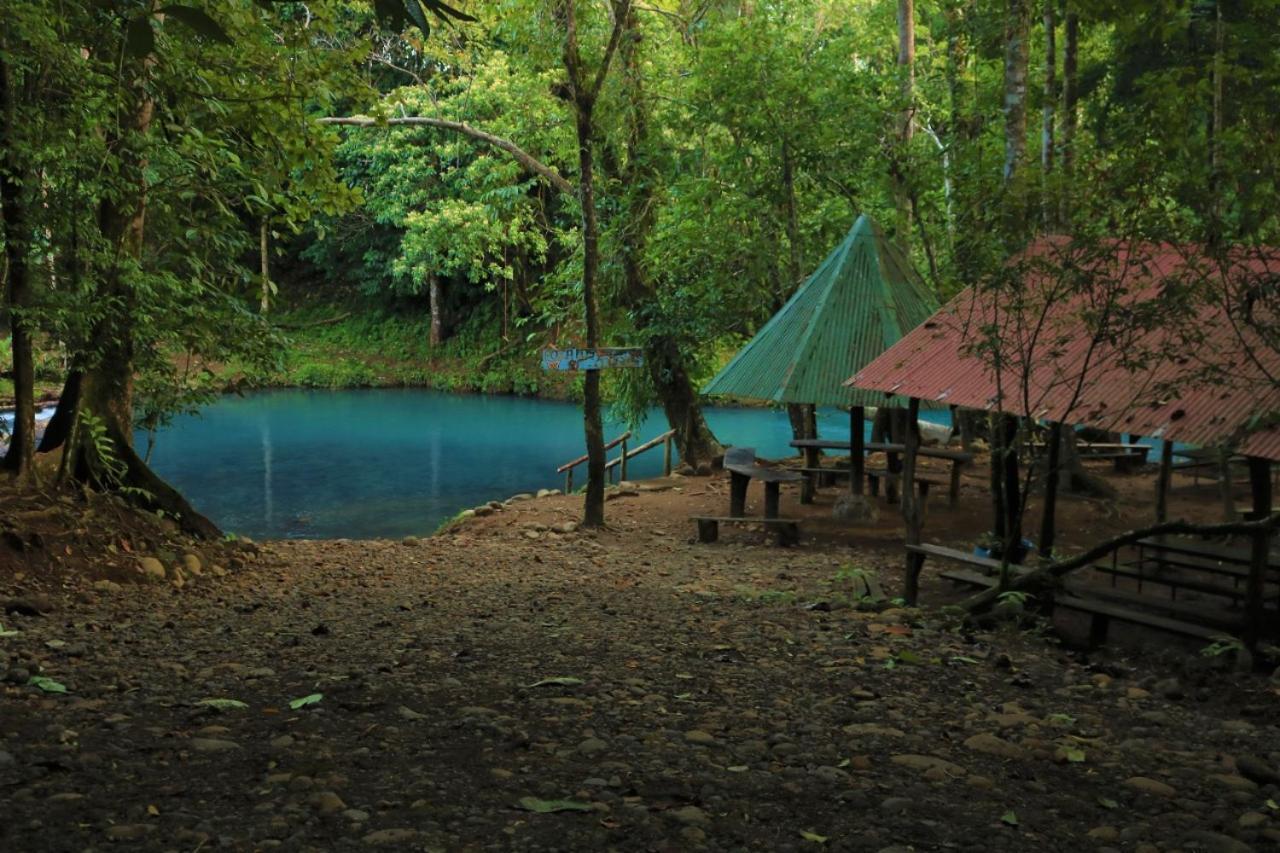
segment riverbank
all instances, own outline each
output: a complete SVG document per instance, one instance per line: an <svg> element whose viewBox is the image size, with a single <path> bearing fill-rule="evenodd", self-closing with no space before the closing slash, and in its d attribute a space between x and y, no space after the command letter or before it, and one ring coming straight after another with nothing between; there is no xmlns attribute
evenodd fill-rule
<svg viewBox="0 0 1280 853"><path fill-rule="evenodd" d="M858 579L875 578L892 595L902 557L891 519L837 542L818 533L785 552L740 529L712 547L693 543L687 515L723 507L728 482L717 477L655 481L616 493L603 532L575 530L581 499L569 495L517 501L430 539L222 544L201 554L199 572L175 542L157 558L165 578L144 582L142 572L100 579L102 561L86 560L84 575L0 573L6 635L0 639L0 787L20 818L0 822L0 847L33 853L125 843L138 850L213 848L525 850L1077 850L1083 848L1261 850L1280 842L1274 799L1280 795L1277 694L1267 679L1233 674L1223 660L1173 650L1138 657L1118 647L1086 657L1008 625L975 629L947 614L936 578L925 587L929 608L859 607ZM967 520L938 507L930 530L947 531ZM116 561L141 563L116 540Z"/></svg>

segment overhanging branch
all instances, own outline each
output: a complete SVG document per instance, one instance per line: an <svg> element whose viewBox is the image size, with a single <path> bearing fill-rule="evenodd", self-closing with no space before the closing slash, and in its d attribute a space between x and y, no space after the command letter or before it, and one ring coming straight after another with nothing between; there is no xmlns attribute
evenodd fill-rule
<svg viewBox="0 0 1280 853"><path fill-rule="evenodd" d="M426 117L400 117L381 120L363 116L348 117L327 117L319 119L320 124L360 127L395 126L424 126L453 131L470 137L507 152L520 164L543 179L560 192L573 196L576 192L574 186L556 171L528 153L509 140L491 134L462 122Z"/></svg>

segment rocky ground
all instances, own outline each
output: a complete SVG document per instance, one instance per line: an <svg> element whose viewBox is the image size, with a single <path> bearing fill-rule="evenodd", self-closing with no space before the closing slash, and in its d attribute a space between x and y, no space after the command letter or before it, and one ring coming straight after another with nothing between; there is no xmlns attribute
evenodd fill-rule
<svg viewBox="0 0 1280 853"><path fill-rule="evenodd" d="M770 548L756 531L727 532L719 545L695 545L686 515L724 502L723 482L699 478L624 494L609 503L610 529L595 534L573 530L577 498L522 499L426 540L249 544L191 554L153 548L155 563L137 559L138 542L99 543L102 572L27 571L16 562L0 582L0 850L364 850L1015 850L1236 851L1280 849L1280 684L1263 676L1234 674L1226 662L1146 636L1143 651L1072 652L1046 631L969 628L948 609L860 608L858 600L879 578L892 596L901 545L872 536L853 544L808 539L795 549Z"/></svg>

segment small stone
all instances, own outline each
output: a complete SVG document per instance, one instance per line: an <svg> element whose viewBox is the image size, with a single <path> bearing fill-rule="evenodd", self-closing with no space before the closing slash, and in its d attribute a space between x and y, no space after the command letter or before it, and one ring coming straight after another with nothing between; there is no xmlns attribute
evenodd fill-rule
<svg viewBox="0 0 1280 853"><path fill-rule="evenodd" d="M514 777L514 773L508 769L502 768L491 768L490 773L491 777L497 781L509 781Z"/></svg>
<svg viewBox="0 0 1280 853"><path fill-rule="evenodd" d="M1102 843L1111 843L1119 840L1120 834L1119 830L1115 826L1104 825L1089 830L1087 834L1090 839Z"/></svg>
<svg viewBox="0 0 1280 853"><path fill-rule="evenodd" d="M272 739L269 743L273 748L280 749L288 748L294 744L296 739L291 735L285 734Z"/></svg>
<svg viewBox="0 0 1280 853"><path fill-rule="evenodd" d="M191 747L194 751L202 753L218 753L234 751L240 749L240 745L233 741L224 739L195 737L190 740Z"/></svg>
<svg viewBox="0 0 1280 853"><path fill-rule="evenodd" d="M680 832L681 837L692 844L703 844L706 840L707 836L704 830L696 826L685 826Z"/></svg>
<svg viewBox="0 0 1280 853"><path fill-rule="evenodd" d="M321 791L311 796L310 805L322 814L331 814L346 810L347 806L339 796L333 791Z"/></svg>
<svg viewBox="0 0 1280 853"><path fill-rule="evenodd" d="M1210 774L1207 778L1233 789L1243 791L1253 791L1258 787L1256 783L1249 779L1239 775L1231 774Z"/></svg>
<svg viewBox="0 0 1280 853"><path fill-rule="evenodd" d="M534 499L534 495L529 493L519 493L508 498L509 503L528 501Z"/></svg>
<svg viewBox="0 0 1280 853"><path fill-rule="evenodd" d="M972 736L964 741L965 747L973 751L1013 760L1025 760L1028 756L1027 751L1018 745L1009 742L989 733L981 733Z"/></svg>
<svg viewBox="0 0 1280 853"><path fill-rule="evenodd" d="M1259 827L1267 823L1269 819L1266 815L1258 812L1246 812L1238 818L1237 823L1241 828L1250 829Z"/></svg>
<svg viewBox="0 0 1280 853"><path fill-rule="evenodd" d="M1259 784L1280 784L1280 774L1270 763L1251 755L1236 756L1235 764L1239 775Z"/></svg>
<svg viewBox="0 0 1280 853"><path fill-rule="evenodd" d="M203 571L203 565L199 556L193 553L187 552L182 557L182 567L189 575L196 576L202 575Z"/></svg>
<svg viewBox="0 0 1280 853"><path fill-rule="evenodd" d="M417 537L413 536L406 536L401 540L401 544L406 547L418 547L421 543Z"/></svg>
<svg viewBox="0 0 1280 853"><path fill-rule="evenodd" d="M695 806L687 806L669 812L672 818L678 822L687 825L706 825L710 823L709 818L703 810Z"/></svg>
<svg viewBox="0 0 1280 853"><path fill-rule="evenodd" d="M1154 779L1148 777L1134 776L1125 781L1126 785L1138 791L1160 797L1169 798L1175 797L1177 792L1174 787Z"/></svg>
<svg viewBox="0 0 1280 853"><path fill-rule="evenodd" d="M569 521L556 523L550 526L550 530L558 534L565 535L575 532L578 528L577 522Z"/></svg>
<svg viewBox="0 0 1280 853"><path fill-rule="evenodd" d="M961 766L943 759L932 756L909 754L891 756L890 761L895 764L917 770L926 771L936 768L942 771L951 777L957 777L965 775L967 771Z"/></svg>
<svg viewBox="0 0 1280 853"><path fill-rule="evenodd" d="M418 837L418 831L410 828L393 828L374 831L364 836L362 840L366 845L375 846L404 845Z"/></svg>
<svg viewBox="0 0 1280 853"><path fill-rule="evenodd" d="M1151 695L1149 691L1138 687L1129 687L1126 691L1126 698L1137 701L1147 699Z"/></svg>
<svg viewBox="0 0 1280 853"><path fill-rule="evenodd" d="M14 757L8 752L0 750L0 767L8 766L14 764Z"/></svg>
<svg viewBox="0 0 1280 853"><path fill-rule="evenodd" d="M105 834L108 839L114 842L132 842L142 840L152 831L153 827L145 824L119 824L107 828Z"/></svg>
<svg viewBox="0 0 1280 853"><path fill-rule="evenodd" d="M584 739L577 747L579 753L585 755L595 755L605 751L608 747L607 743L599 738L592 737Z"/></svg>
<svg viewBox="0 0 1280 853"><path fill-rule="evenodd" d="M398 708L397 713L400 718L409 721L418 721L427 719L427 715L421 713L402 705Z"/></svg>
<svg viewBox="0 0 1280 853"><path fill-rule="evenodd" d="M344 818L353 823L362 823L368 820L369 816L368 812L358 809L347 809L341 814Z"/></svg>
<svg viewBox="0 0 1280 853"><path fill-rule="evenodd" d="M1181 684L1177 678L1168 678L1156 682L1153 686L1153 690L1165 699L1176 700L1183 698L1184 692Z"/></svg>
<svg viewBox="0 0 1280 853"><path fill-rule="evenodd" d="M1184 845L1191 849L1205 853L1253 853L1253 848L1248 844L1226 835L1206 830L1192 830L1187 832L1184 838Z"/></svg>
<svg viewBox="0 0 1280 853"><path fill-rule="evenodd" d="M123 588L121 584L107 579L101 579L93 583L93 589L100 592L113 593L118 593L123 592Z"/></svg>
<svg viewBox="0 0 1280 853"><path fill-rule="evenodd" d="M686 742L697 745L706 746L716 745L718 742L714 736L705 731L696 729L686 732L684 738Z"/></svg>
<svg viewBox="0 0 1280 853"><path fill-rule="evenodd" d="M492 515L494 513L494 509L486 505L484 505L475 507L472 511L475 517L483 517Z"/></svg>
<svg viewBox="0 0 1280 853"><path fill-rule="evenodd" d="M542 534L535 530L523 530L523 536L528 539L533 540L539 540Z"/></svg>
<svg viewBox="0 0 1280 853"><path fill-rule="evenodd" d="M166 579L166 572L163 564L157 559L153 557L140 557L138 561L138 567L145 578L154 581L162 581Z"/></svg>

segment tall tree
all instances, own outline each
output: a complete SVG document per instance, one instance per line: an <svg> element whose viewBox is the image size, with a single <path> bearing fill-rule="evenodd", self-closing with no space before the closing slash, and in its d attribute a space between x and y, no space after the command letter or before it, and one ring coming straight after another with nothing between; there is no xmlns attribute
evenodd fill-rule
<svg viewBox="0 0 1280 853"><path fill-rule="evenodd" d="M574 108L579 160L578 194L582 212L583 273L582 278L586 348L591 349L600 346L600 322L597 293L600 260L599 231L595 202L594 149L596 140L595 109L629 11L630 0L612 0L614 21L604 54L592 76L584 66L578 39L577 0L559 0L557 11L564 27L563 63L568 79L570 97ZM584 503L583 524L588 527L598 527L604 524L604 490L605 460L599 371L587 370L584 377L584 427L588 459L588 479Z"/></svg>
<svg viewBox="0 0 1280 853"><path fill-rule="evenodd" d="M1012 184L1022 168L1026 157L1027 127L1027 104L1030 22L1031 0L1007 0L1005 24L1004 77L1004 117L1005 153L1002 179L1008 185Z"/></svg>

